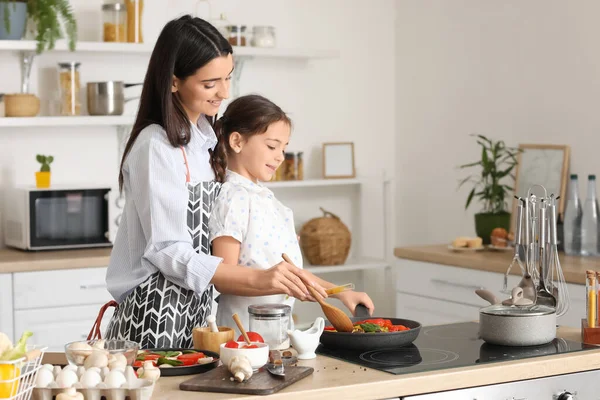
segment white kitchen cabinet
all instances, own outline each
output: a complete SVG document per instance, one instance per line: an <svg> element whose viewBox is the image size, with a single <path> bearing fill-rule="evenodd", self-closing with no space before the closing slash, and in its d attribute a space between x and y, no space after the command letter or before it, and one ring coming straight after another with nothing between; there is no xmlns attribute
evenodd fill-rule
<svg viewBox="0 0 600 400"><path fill-rule="evenodd" d="M17 273L13 273L14 285L14 309L19 310L77 305L96 304L104 303L112 299L106 288L105 278L107 268L84 268L80 269L71 269Z"/></svg>
<svg viewBox="0 0 600 400"><path fill-rule="evenodd" d="M13 304L12 281L12 274L0 274L0 332L4 332L14 343L13 330Z"/></svg>
<svg viewBox="0 0 600 400"><path fill-rule="evenodd" d="M102 304L81 306L60 307L45 309L36 309L15 311L14 316L14 329L16 335L20 335L25 329L35 333L30 342L42 345L48 346L48 351L64 351L64 345L69 342L82 340L86 339L95 321ZM101 327L104 332L115 309L111 308L105 312Z"/></svg>
<svg viewBox="0 0 600 400"><path fill-rule="evenodd" d="M479 320L478 309L489 304L477 296L474 291L479 288L491 290L499 299L506 298L510 295L501 292L503 284L504 274L409 260L400 260L396 276L396 290L397 294L396 307L396 315L400 318L414 319L425 325L445 323L462 322L470 320ZM585 313L585 291L583 285L567 284L571 302L569 310L564 316L558 318L558 324L568 326L579 327L581 319ZM510 275L508 283L509 288L516 286L520 280L520 276Z"/></svg>

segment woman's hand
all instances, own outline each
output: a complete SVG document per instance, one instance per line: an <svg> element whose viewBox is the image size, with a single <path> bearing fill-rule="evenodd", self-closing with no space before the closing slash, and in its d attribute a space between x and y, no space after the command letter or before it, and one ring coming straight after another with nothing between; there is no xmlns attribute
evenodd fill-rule
<svg viewBox="0 0 600 400"><path fill-rule="evenodd" d="M350 310L353 315L355 315L355 309L358 304L363 304L369 311L369 315L372 316L375 308L373 303L371 299L367 294L363 292L348 291L337 294L336 297Z"/></svg>
<svg viewBox="0 0 600 400"><path fill-rule="evenodd" d="M289 296L294 297L302 301L315 301L306 287L311 286L320 294L325 298L327 297L325 290L314 278L313 274L296 267L284 261L283 261L269 269L261 271L261 276L255 283L257 289L274 294L286 294Z"/></svg>

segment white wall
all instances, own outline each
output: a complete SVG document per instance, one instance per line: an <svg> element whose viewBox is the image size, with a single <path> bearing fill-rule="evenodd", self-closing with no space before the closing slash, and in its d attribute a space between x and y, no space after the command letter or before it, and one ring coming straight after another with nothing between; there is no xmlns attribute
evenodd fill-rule
<svg viewBox="0 0 600 400"><path fill-rule="evenodd" d="M470 187L456 192L458 180L466 175L455 166L479 159L480 151L469 133L480 133L496 139L503 139L510 145L525 143L567 144L571 146L571 172L583 175L600 172L598 160L600 117L600 53L598 44L600 3L594 0L571 1L549 0L483 0L405 0L397 3L396 44L396 110L397 242L401 245L450 242L455 236L474 233L473 214L480 210L477 204L465 212L464 205Z"/></svg>
<svg viewBox="0 0 600 400"><path fill-rule="evenodd" d="M357 0L227 0L213 2L212 13L216 18L223 11L232 23L275 26L279 48L298 48L331 49L339 51L340 58L307 62L284 60L252 60L245 64L240 87L240 93L258 92L272 99L291 114L295 128L289 150L305 152L305 179L318 178L321 173L321 143L333 141L354 141L357 174L363 176L380 175L384 168L390 174L394 173L395 51L395 2L391 0L368 2ZM34 172L38 169L35 153L55 155L52 171L53 184L85 183L113 187L113 200L117 193L118 160L116 128L92 127L43 129L0 129L0 190L14 184L34 184ZM143 79L149 55L105 56L82 54L59 56L47 53L36 59L32 74L32 89L43 101L43 114L48 112L48 101L56 84L56 63L67 58L81 61L81 82L104 80L123 80L127 82L139 82ZM304 196L302 191L284 196L287 204L294 209L298 227L310 218L320 216L319 205L339 214L352 227L355 209L348 198L353 191L344 190L338 194L328 189L323 195L313 191ZM196 0L146 0L144 11L144 41L153 43L165 22L178 15L196 10ZM79 40L100 40L101 0L71 0L79 20ZM0 53L0 92L19 92L20 71L18 54ZM135 104L127 104L126 113L135 113ZM366 238L377 244L382 240L377 235ZM350 274L339 279L355 278Z"/></svg>

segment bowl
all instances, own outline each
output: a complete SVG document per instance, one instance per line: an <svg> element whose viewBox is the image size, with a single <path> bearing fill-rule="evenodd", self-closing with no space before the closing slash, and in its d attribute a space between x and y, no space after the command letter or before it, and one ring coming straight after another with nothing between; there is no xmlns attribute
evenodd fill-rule
<svg viewBox="0 0 600 400"><path fill-rule="evenodd" d="M126 340L109 340L100 339L94 340L71 342L65 345L65 355L70 365L83 366L87 369L91 367L96 367L100 368L107 367L111 369L117 368L125 370L125 366L132 365L136 358L139 347L138 343Z"/></svg>
<svg viewBox="0 0 600 400"><path fill-rule="evenodd" d="M211 332L210 327L197 327L192 330L193 344L195 349L205 349L216 353L220 353L220 345L234 339L235 332L232 328L226 327L218 327L219 332Z"/></svg>
<svg viewBox="0 0 600 400"><path fill-rule="evenodd" d="M252 344L257 346L257 348L231 348L225 347L226 343L220 344L220 355L222 363L228 368L231 358L238 356L244 356L248 358L253 369L253 370L257 370L265 365L268 360L269 350L269 346L265 343L253 342ZM246 346L246 342L236 342L241 346Z"/></svg>

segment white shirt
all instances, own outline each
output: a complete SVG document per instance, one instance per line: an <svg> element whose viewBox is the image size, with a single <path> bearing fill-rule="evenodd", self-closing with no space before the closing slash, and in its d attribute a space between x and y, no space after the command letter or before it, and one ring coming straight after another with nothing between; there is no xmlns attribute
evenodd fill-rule
<svg viewBox="0 0 600 400"><path fill-rule="evenodd" d="M297 267L302 268L302 257L295 229L292 211L277 200L271 190L232 171L227 171L227 181L222 185L220 193L215 201L209 222L210 241L222 236L230 236L241 243L238 264L257 269L268 269L282 261L282 253L286 253ZM231 317L236 312L239 316L246 329L250 328L249 321L248 306L254 304L286 304L293 307L294 299L285 295L279 295L247 297L222 294L219 299L217 314L217 325L222 326L235 326Z"/></svg>
<svg viewBox="0 0 600 400"><path fill-rule="evenodd" d="M123 165L124 191L126 201L111 255L106 277L107 289L120 304L131 291L153 274L159 271L171 282L200 294L208 287L217 267L223 259L195 252L187 226L188 190L186 186L186 167L181 149L170 144L165 131L161 126L154 124L142 129ZM191 140L185 147L192 182L214 181L214 174L211 168L209 150L217 144L217 138L209 122L201 115L197 126L192 125Z"/></svg>

